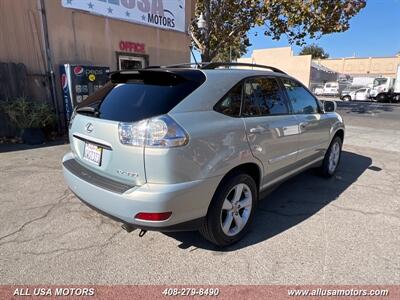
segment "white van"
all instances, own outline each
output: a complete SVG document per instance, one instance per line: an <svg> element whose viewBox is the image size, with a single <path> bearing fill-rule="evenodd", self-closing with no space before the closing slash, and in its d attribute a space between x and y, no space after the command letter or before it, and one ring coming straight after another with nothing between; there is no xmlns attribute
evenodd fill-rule
<svg viewBox="0 0 400 300"><path fill-rule="evenodd" d="M328 96L338 96L339 94L339 83L337 82L329 82L325 83L322 94Z"/></svg>

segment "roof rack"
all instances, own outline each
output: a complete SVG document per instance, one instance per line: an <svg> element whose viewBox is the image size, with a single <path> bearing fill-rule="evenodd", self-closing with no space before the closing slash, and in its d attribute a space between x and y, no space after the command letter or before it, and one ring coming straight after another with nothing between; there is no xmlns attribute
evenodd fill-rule
<svg viewBox="0 0 400 300"><path fill-rule="evenodd" d="M211 62L213 63L209 63L202 69L215 69L221 67L241 66L253 67L259 68L268 69L274 72L285 74L287 74L285 72L277 68L270 66L262 65L247 63L227 62Z"/></svg>
<svg viewBox="0 0 400 300"><path fill-rule="evenodd" d="M203 62L201 63L188 63L172 65L164 66L151 66L144 68L147 69L155 69L176 68L181 68L194 67L198 69L216 69L222 67L226 67L245 66L255 68L259 68L268 69L274 72L285 74L287 74L285 72L277 68L270 66L247 63L227 62Z"/></svg>

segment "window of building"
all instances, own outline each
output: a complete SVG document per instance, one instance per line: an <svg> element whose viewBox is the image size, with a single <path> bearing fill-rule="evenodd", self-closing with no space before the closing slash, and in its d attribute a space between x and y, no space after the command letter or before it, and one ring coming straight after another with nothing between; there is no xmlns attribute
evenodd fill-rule
<svg viewBox="0 0 400 300"><path fill-rule="evenodd" d="M243 116L263 116L285 114L289 113L289 109L278 83L276 79L272 78L256 78L246 81L244 87L244 107L242 113Z"/></svg>
<svg viewBox="0 0 400 300"><path fill-rule="evenodd" d="M314 96L299 83L295 81L284 78L282 81L284 85L288 95L290 101L292 105L293 111L296 114L314 114L319 112L318 104Z"/></svg>
<svg viewBox="0 0 400 300"><path fill-rule="evenodd" d="M148 55L142 54L135 54L120 52L116 52L117 62L117 66L118 70L131 70L142 69L148 66L148 59L149 59Z"/></svg>

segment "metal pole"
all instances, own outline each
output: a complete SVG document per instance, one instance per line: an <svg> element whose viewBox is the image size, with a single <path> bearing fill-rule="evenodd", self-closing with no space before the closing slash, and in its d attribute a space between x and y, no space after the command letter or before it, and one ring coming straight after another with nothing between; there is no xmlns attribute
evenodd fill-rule
<svg viewBox="0 0 400 300"><path fill-rule="evenodd" d="M40 10L42 18L42 26L44 38L45 50L47 65L47 71L50 78L50 82L51 94L52 100L57 118L57 129L59 133L62 131L60 116L60 112L56 92L56 86L54 70L51 56L49 39L48 30L48 25L47 21L45 4L44 0L40 0Z"/></svg>

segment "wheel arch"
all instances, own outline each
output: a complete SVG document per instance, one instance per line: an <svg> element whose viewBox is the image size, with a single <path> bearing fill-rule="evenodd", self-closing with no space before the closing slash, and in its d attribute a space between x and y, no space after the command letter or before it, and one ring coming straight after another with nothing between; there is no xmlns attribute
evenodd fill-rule
<svg viewBox="0 0 400 300"><path fill-rule="evenodd" d="M233 168L223 176L218 186L220 186L223 181L230 176L231 176L236 173L245 173L252 177L254 180L257 186L258 193L261 185L262 174L262 170L260 166L256 163L252 162L248 162L239 165Z"/></svg>
<svg viewBox="0 0 400 300"><path fill-rule="evenodd" d="M254 214L254 209L258 199L259 189L262 173L261 168L256 162L247 162L236 166L226 173L220 181L216 190L213 198L208 208L206 217L205 217L202 225L199 229L200 232L206 239L219 246L225 246L236 242L242 238L247 231L252 217ZM227 236L223 231L221 224L221 211L227 192L229 193L229 187L225 186L225 182L229 184L229 180L233 181L235 175L246 174L253 178L257 187L255 198L251 203L252 207L251 213L249 218L246 222L244 227L234 236ZM221 198L219 192L223 192L224 198Z"/></svg>
<svg viewBox="0 0 400 300"><path fill-rule="evenodd" d="M342 97L343 100L348 99L348 101L352 101L352 99L351 95L346 95Z"/></svg>
<svg viewBox="0 0 400 300"><path fill-rule="evenodd" d="M341 128L337 130L334 134L332 138L332 140L337 136L341 138L343 144L344 139L344 135L345 135L344 129Z"/></svg>

